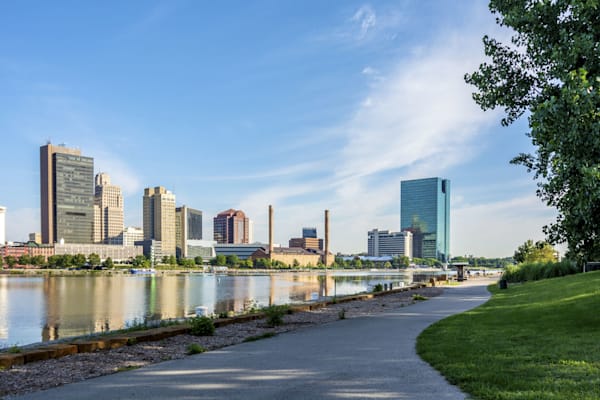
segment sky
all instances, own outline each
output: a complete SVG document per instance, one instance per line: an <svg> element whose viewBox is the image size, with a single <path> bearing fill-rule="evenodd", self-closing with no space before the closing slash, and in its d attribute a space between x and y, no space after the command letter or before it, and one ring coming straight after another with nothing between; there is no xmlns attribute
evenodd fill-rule
<svg viewBox="0 0 600 400"><path fill-rule="evenodd" d="M385 1L232 1L216 2L171 0L167 1L8 1L0 3L0 205L7 207L7 240L25 241L29 232L40 232L39 189L39 147L50 142L80 149L83 155L94 157L95 172L107 172L124 193L126 226L142 226L142 189L161 185L176 194L177 203L204 211L204 238L212 238L212 217L229 208L242 209L254 223L254 240L267 242L267 210L270 203L275 209L275 241L284 245L305 226L315 226L323 235L323 210L330 209L332 252L355 253L366 251L368 229L399 230L400 180L438 176L451 180L451 255L510 256L526 239L543 240L542 226L553 221L557 213L535 197L536 183L523 167L508 164L517 153L532 151L526 118L508 127L500 127L501 110L483 112L470 97L473 90L462 78L484 61L482 35L506 39L511 33L497 26L484 1L407 0Z"/></svg>

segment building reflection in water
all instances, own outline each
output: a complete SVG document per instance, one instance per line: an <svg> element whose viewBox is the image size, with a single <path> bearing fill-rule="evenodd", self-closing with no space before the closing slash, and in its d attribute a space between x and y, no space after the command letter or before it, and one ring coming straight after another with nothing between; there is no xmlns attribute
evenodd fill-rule
<svg viewBox="0 0 600 400"><path fill-rule="evenodd" d="M407 282L409 278L401 274L382 275L372 276L368 273L321 272L317 273L279 273L256 275L192 274L144 276L128 275L16 277L0 276L0 348L14 343L25 344L124 328L138 321L180 318L192 315L196 306L206 306L211 313L241 312L251 307L261 307L269 305L311 301L315 292L321 298L365 291L375 283L393 282L396 287L400 281Z"/></svg>

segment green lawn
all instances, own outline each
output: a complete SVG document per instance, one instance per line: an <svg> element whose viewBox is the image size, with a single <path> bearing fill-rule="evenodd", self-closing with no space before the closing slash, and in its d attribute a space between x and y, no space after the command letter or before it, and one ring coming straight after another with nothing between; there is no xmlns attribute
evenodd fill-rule
<svg viewBox="0 0 600 400"><path fill-rule="evenodd" d="M509 290L499 290L496 286L490 287L494 297L484 305L466 313L450 317L431 326L420 335L417 342L417 350L420 356L441 372L450 382L459 386L476 399L600 399L600 271L550 279L518 285L509 285Z"/></svg>

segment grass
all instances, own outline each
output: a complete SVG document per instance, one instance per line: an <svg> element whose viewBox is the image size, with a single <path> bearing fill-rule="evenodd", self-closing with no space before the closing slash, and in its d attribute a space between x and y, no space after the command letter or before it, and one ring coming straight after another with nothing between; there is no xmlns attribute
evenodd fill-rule
<svg viewBox="0 0 600 400"><path fill-rule="evenodd" d="M428 297L422 296L424 295L417 294L413 294L412 299L415 301L421 301L428 300Z"/></svg>
<svg viewBox="0 0 600 400"><path fill-rule="evenodd" d="M192 343L187 346L187 353L188 355L199 354L206 352L206 349L200 345L196 343Z"/></svg>
<svg viewBox="0 0 600 400"><path fill-rule="evenodd" d="M534 399L552 399L591 400L600 398L600 350L598 346L600 319L598 308L600 301L600 271L509 286L508 290L499 290L496 285L490 286L493 297L485 304L471 311L445 319L427 328L418 338L417 349L420 356L445 375L449 382L457 385L477 399L517 400Z"/></svg>

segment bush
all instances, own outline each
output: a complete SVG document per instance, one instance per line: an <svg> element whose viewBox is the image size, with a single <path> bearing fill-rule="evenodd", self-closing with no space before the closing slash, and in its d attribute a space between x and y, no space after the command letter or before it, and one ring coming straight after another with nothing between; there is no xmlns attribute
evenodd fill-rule
<svg viewBox="0 0 600 400"><path fill-rule="evenodd" d="M187 346L187 354L190 355L203 353L207 350L205 348L200 345L196 343L192 343Z"/></svg>
<svg viewBox="0 0 600 400"><path fill-rule="evenodd" d="M343 309L338 312L338 318L341 320L346 319L346 311L347 310Z"/></svg>
<svg viewBox="0 0 600 400"><path fill-rule="evenodd" d="M501 279L505 279L509 282L516 282L533 281L569 275L581 272L575 264L569 261L564 261L560 262L532 263L523 263L516 266L507 266L503 275Z"/></svg>
<svg viewBox="0 0 600 400"><path fill-rule="evenodd" d="M373 292L379 292L383 291L383 285L380 283L379 283L375 285L373 289Z"/></svg>
<svg viewBox="0 0 600 400"><path fill-rule="evenodd" d="M274 305L262 309L266 316L267 321L266 321L269 326L273 326L282 325L284 321L283 320L283 316L287 314L291 314L292 312L289 306L285 305Z"/></svg>
<svg viewBox="0 0 600 400"><path fill-rule="evenodd" d="M190 319L189 322L191 326L190 334L197 336L211 336L214 334L215 328L213 321L209 318L205 316L200 317L195 317Z"/></svg>

